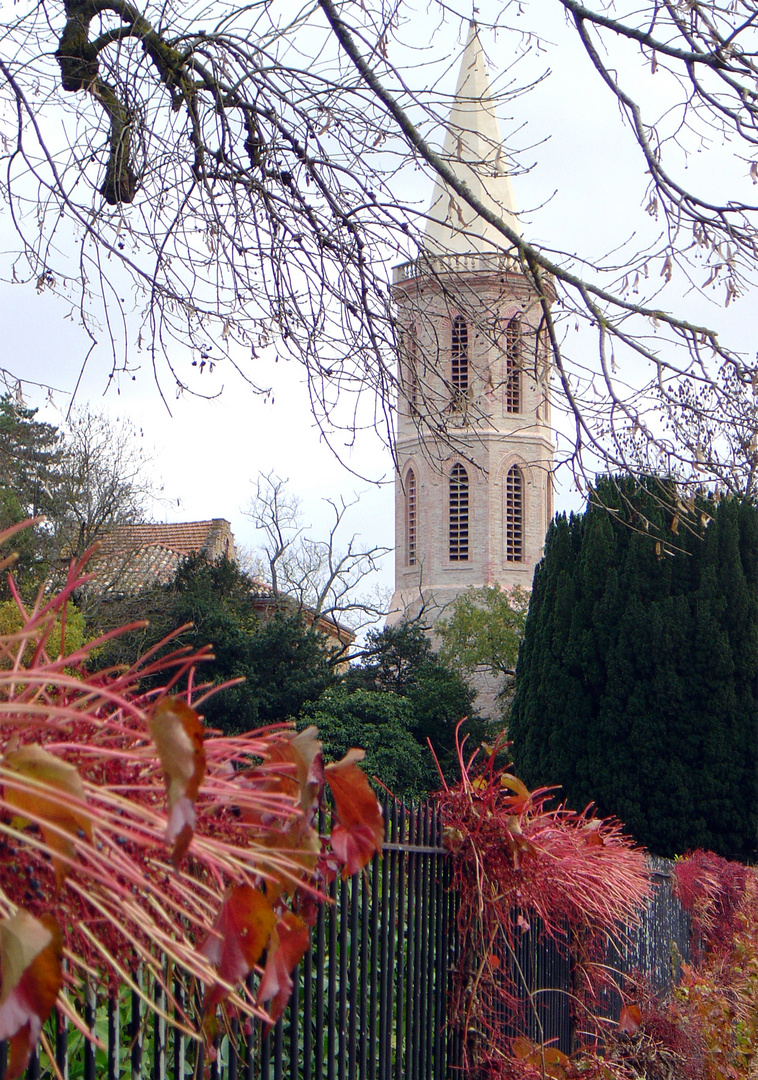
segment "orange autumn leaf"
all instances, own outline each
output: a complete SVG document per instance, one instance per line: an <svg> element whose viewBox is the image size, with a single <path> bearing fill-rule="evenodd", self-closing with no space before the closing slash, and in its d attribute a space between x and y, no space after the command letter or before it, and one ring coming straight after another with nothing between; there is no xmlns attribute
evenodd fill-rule
<svg viewBox="0 0 758 1080"><path fill-rule="evenodd" d="M80 775L74 766L35 744L29 744L5 754L2 765L22 779L31 781L28 787L19 788L7 783L3 786L6 805L12 808L25 820L24 825L30 820L38 824L46 844L54 855L52 860L58 887L63 883L69 868L68 862L75 854L73 838L84 835L91 843L92 837L91 818L84 808L85 796Z"/></svg>
<svg viewBox="0 0 758 1080"><path fill-rule="evenodd" d="M293 988L292 972L307 951L310 939L309 929L305 922L292 912L286 912L278 922L272 934L265 968L261 980L258 993L258 1003L262 1004L271 1001L268 1011L273 1023L283 1014Z"/></svg>
<svg viewBox="0 0 758 1080"><path fill-rule="evenodd" d="M260 959L276 923L276 917L266 896L246 883L227 890L214 926L200 950L217 969L220 979L231 986L246 977ZM228 991L219 982L207 989L203 1010L207 1012L228 996Z"/></svg>
<svg viewBox="0 0 758 1080"><path fill-rule="evenodd" d="M566 1054L557 1048L553 1046L535 1050L535 1057L539 1056L540 1059L544 1061L547 1066L554 1067L563 1067L569 1064L569 1059Z"/></svg>
<svg viewBox="0 0 758 1080"><path fill-rule="evenodd" d="M357 764L365 755L365 751L352 748L341 761L327 765L323 771L333 794L338 825L333 826L331 836L332 848L344 864L343 878L349 876L363 868L376 853L381 853L384 836L384 822L380 805L363 772Z"/></svg>
<svg viewBox="0 0 758 1080"><path fill-rule="evenodd" d="M312 726L299 733L287 732L279 735L272 742L262 762L237 781L241 787L274 797L269 806L263 809L246 806L242 808L241 821L263 829L263 843L277 852L277 859L270 862L263 860L261 866L281 890L291 892L297 884L297 878L289 871L283 875L281 867L281 856L284 852L291 862L301 867L303 878L314 871L321 849L321 842L314 824L323 787L323 760L316 728ZM281 811L277 812L277 799L281 799Z"/></svg>
<svg viewBox="0 0 758 1080"><path fill-rule="evenodd" d="M323 785L323 761L320 742L315 726L311 726L298 733L288 732L281 735L273 741L261 767L253 771L257 774L265 774L263 790L270 793L288 796L299 805L300 810L306 814L314 810L318 803Z"/></svg>
<svg viewBox="0 0 758 1080"><path fill-rule="evenodd" d="M635 1034L640 1028L642 1021L641 1011L639 1006L633 1004L622 1007L620 1014L618 1029L619 1033Z"/></svg>
<svg viewBox="0 0 758 1080"><path fill-rule="evenodd" d="M563 1080L566 1074L564 1069L569 1063L569 1058L557 1048L551 1046L535 1045L528 1037L520 1036L512 1039L511 1048L514 1057L542 1071L553 1080Z"/></svg>
<svg viewBox="0 0 758 1080"><path fill-rule="evenodd" d="M527 801L530 797L530 792L524 783L517 777L510 773L502 773L499 778L500 785L512 791L523 799Z"/></svg>
<svg viewBox="0 0 758 1080"><path fill-rule="evenodd" d="M23 1074L36 1043L43 1025L54 1005L62 984L62 936L59 926L51 916L45 915L37 918L20 908L16 914L0 922L0 1040L10 1040L10 1050L6 1080L15 1080Z"/></svg>
<svg viewBox="0 0 758 1080"><path fill-rule="evenodd" d="M514 1057L520 1060L526 1060L535 1052L535 1045L531 1040L524 1036L518 1036L512 1040L511 1048Z"/></svg>
<svg viewBox="0 0 758 1080"><path fill-rule="evenodd" d="M159 755L167 787L169 814L166 833L167 843L174 842L172 857L174 864L178 864L188 849L195 827L194 801L205 773L206 759L203 744L204 730L197 713L186 702L174 697L165 697L158 704L149 722L150 732Z"/></svg>

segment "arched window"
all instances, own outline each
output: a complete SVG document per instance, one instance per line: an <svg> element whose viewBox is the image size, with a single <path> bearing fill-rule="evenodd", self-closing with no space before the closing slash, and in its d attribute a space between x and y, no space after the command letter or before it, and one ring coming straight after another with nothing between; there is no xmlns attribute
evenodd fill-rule
<svg viewBox="0 0 758 1080"><path fill-rule="evenodd" d="M521 331L521 317L517 314L507 323L505 331L505 358L506 362L505 383L505 396L504 401L506 413L519 413L521 409L521 350L522 346Z"/></svg>
<svg viewBox="0 0 758 1080"><path fill-rule="evenodd" d="M406 474L405 485L406 513L406 548L407 566L416 566L417 558L417 485L414 471L410 468Z"/></svg>
<svg viewBox="0 0 758 1080"><path fill-rule="evenodd" d="M507 473L505 491L505 562L522 562L524 557L524 484L522 472L517 466L513 466Z"/></svg>
<svg viewBox="0 0 758 1080"><path fill-rule="evenodd" d="M469 484L466 470L459 464L455 464L451 471L449 482L449 561L468 561L469 523Z"/></svg>
<svg viewBox="0 0 758 1080"><path fill-rule="evenodd" d="M459 406L468 394L469 384L468 335L468 327L465 319L460 315L453 318L451 330L451 383L453 395L453 404Z"/></svg>

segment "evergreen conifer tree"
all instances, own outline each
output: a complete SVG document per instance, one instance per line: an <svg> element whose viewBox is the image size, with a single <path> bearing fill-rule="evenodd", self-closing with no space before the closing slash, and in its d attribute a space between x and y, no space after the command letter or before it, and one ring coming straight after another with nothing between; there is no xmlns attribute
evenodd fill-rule
<svg viewBox="0 0 758 1080"><path fill-rule="evenodd" d="M508 726L517 770L529 785L561 784L561 796L576 810L594 801L602 814L616 814L637 839L658 854L671 856L701 846L728 857L749 858L755 853L758 804L758 510L751 502L734 499L701 501L680 519L666 509L660 480L650 478L643 484L629 480L602 480L591 495L585 514L557 518L549 530L544 558L537 570L517 673L517 690Z"/></svg>

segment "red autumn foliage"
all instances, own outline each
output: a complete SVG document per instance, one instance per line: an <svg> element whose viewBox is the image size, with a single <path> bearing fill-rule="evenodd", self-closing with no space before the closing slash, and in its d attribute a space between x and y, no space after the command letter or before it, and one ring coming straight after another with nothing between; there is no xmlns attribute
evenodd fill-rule
<svg viewBox="0 0 758 1080"><path fill-rule="evenodd" d="M438 796L445 840L454 858L453 886L460 896L458 923L460 937L459 960L453 975L452 1012L461 1036L466 1074L487 1077L570 1076L572 1068L563 1054L558 1061L556 1048L537 1046L514 1058L512 1034L522 1024L523 1038L540 1021L539 989L526 985L517 958L518 939L526 931L545 935L566 946L566 929L570 929L576 1005L597 994L609 977L601 960L608 939L618 938L620 926L633 926L650 894L650 881L643 851L624 835L618 821L597 818L588 810L578 814L554 803L554 789L530 791L509 770L495 767L497 748L483 759L476 755L466 762L459 746L462 781ZM498 964L486 961L494 955Z"/></svg>
<svg viewBox="0 0 758 1080"><path fill-rule="evenodd" d="M96 651L105 640L134 628L127 625L66 655L64 630L60 656L49 657L44 648L53 618L64 628L66 604L85 579L86 558L72 565L63 591L26 609L9 581L23 619L20 631L0 636L0 928L11 934L23 907L21 942L29 946L29 972L10 971L7 959L0 973L0 1031L20 1039L7 1080L17 1076L58 993L41 993L17 1030L18 998L33 976L30 929L52 915L67 956L67 996L58 998L57 1007L81 1028L73 1010L88 971L103 985L126 984L139 991L132 974L137 967L165 993L169 1013L174 1006L174 979L165 978L168 960L174 975L209 987L197 1030L214 1031L211 1014L217 1005L268 1018L241 979L255 971L265 948L267 972L276 972L277 987L269 995L270 973L260 1000L274 999L269 1014L277 1017L291 968L308 945L308 929L295 912L318 900L344 845L317 835L315 822L324 787L324 769L315 729L298 735L288 724L228 738L203 728L200 710L211 688L196 685L196 667L213 658L210 650L171 649L171 638L128 669L97 670ZM373 842L349 853L352 866L364 865L382 845L376 827L379 806L360 789L351 828L369 832ZM351 757L338 776L356 768ZM142 690L147 675L152 689Z"/></svg>
<svg viewBox="0 0 758 1080"><path fill-rule="evenodd" d="M324 773L332 793L337 824L333 824L331 835L332 849L344 865L342 874L343 878L350 876L366 865L376 851L381 852L384 834L384 823L381 809L370 787L366 777L357 764L365 755L364 750L350 749L342 761L325 766Z"/></svg>
<svg viewBox="0 0 758 1080"><path fill-rule="evenodd" d="M727 949L734 937L737 926L738 911L744 895L748 871L744 865L724 859L712 852L697 850L674 864L676 894L685 910L690 914L692 927L694 932L693 946L697 954L713 949Z"/></svg>
<svg viewBox="0 0 758 1080"><path fill-rule="evenodd" d="M6 1076L19 1077L26 1067L44 1022L54 1005L62 985L62 936L55 919L48 914L35 919L26 912L20 910L0 924L0 973L2 977L2 990L0 994L0 1040L8 1040L10 1052Z"/></svg>
<svg viewBox="0 0 758 1080"><path fill-rule="evenodd" d="M643 1030L661 1053L676 1057L676 1072L687 1080L753 1080L758 1064L758 939L758 875L754 868L732 863L709 852L698 851L675 864L676 887L682 903L691 912L691 963L683 963L680 982L666 1001L645 993L641 997Z"/></svg>
<svg viewBox="0 0 758 1080"><path fill-rule="evenodd" d="M291 973L303 957L307 949L309 940L309 930L307 924L298 916L291 912L286 912L276 925L272 933L272 943L274 947L270 948L265 968L260 983L258 993L259 1000L263 1005L270 1001L269 1012L272 1020L277 1019L283 1013L293 988Z"/></svg>

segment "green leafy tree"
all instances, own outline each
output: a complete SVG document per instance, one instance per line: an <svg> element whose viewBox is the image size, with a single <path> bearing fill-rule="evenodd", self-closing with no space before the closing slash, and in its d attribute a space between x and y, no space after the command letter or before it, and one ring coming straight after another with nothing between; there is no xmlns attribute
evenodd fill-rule
<svg viewBox="0 0 758 1080"><path fill-rule="evenodd" d="M439 652L440 660L467 674L486 672L496 677L513 675L524 628L530 595L519 586L507 592L497 585L471 587L457 597L451 606L449 615L435 625L435 629L442 642Z"/></svg>
<svg viewBox="0 0 758 1080"><path fill-rule="evenodd" d="M506 723L513 697L517 656L524 633L524 628L530 595L518 586L508 592L495 585L471 587L457 597L450 607L448 616L436 624L435 629L441 640L439 658L470 680L483 680L495 694L496 721L502 726Z"/></svg>
<svg viewBox="0 0 758 1080"><path fill-rule="evenodd" d="M749 857L755 853L758 818L758 574L756 570L758 511L749 500L700 501L673 513L664 507L672 493L662 481L650 479L643 484L630 480L600 481L583 514L557 518L549 530L544 559L537 569L517 672L517 690L508 726L517 770L529 786L558 782L570 806L579 809L593 800L602 814L616 814L638 840L660 855L672 855L702 846L729 857Z"/></svg>
<svg viewBox="0 0 758 1080"><path fill-rule="evenodd" d="M426 750L430 742L445 775L456 776L455 730L463 718L469 718L463 729L475 743L485 737L486 731L474 708L475 692L460 674L440 659L423 631L413 623L406 622L367 634L366 652L359 667L352 668L345 681L349 689L366 689L395 694L408 701L411 711L410 731L419 745Z"/></svg>
<svg viewBox="0 0 758 1080"><path fill-rule="evenodd" d="M297 717L306 701L316 700L333 680L333 660L326 637L310 626L299 611L291 613L285 604L268 614L256 611L254 583L230 560L223 558L211 563L199 556L192 556L183 562L173 582L167 586L158 586L106 607L102 629L132 619L147 619L150 624L108 647L107 662L127 664L179 627L190 624L177 639L177 644L198 648L212 643L215 658L199 674L216 684L242 678L244 683L230 687L209 700L203 709L208 724L230 734Z"/></svg>
<svg viewBox="0 0 758 1080"><path fill-rule="evenodd" d="M28 408L8 394L0 397L0 529L5 529L26 519L46 515L49 524L26 530L15 537L15 549L18 555L16 574L18 585L24 591L34 590L44 579L54 552L53 532L49 522L57 516L58 502L56 495L60 473L62 452L61 437L56 427L36 419L37 410Z"/></svg>
<svg viewBox="0 0 758 1080"><path fill-rule="evenodd" d="M149 471L130 424L112 423L107 418L85 411L74 414L66 430L36 419L37 412L7 394L0 399L0 528L8 527L30 518L42 516L45 520L15 537L18 551L17 583L26 597L32 595L40 585L61 584L72 558L79 557L107 530L117 524L142 520L153 488ZM90 603L93 595L84 587L78 599Z"/></svg>
<svg viewBox="0 0 758 1080"><path fill-rule="evenodd" d="M366 750L364 769L369 777L377 779L394 794L412 798L420 798L439 786L439 777L431 755L413 735L415 717L411 700L393 692L362 689L350 690L345 684L328 688L317 701L305 704L298 726L317 725L326 757L337 761L353 746Z"/></svg>

